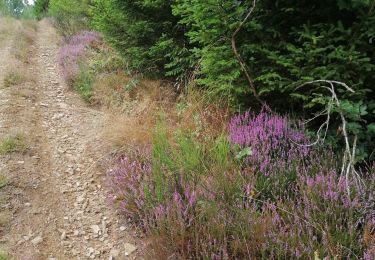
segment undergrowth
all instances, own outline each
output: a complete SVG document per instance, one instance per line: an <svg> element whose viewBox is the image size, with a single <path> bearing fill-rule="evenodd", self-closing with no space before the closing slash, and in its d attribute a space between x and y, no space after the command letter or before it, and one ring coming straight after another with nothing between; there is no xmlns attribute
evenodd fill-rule
<svg viewBox="0 0 375 260"><path fill-rule="evenodd" d="M135 225L141 228L155 243L151 246L153 253L161 259L172 257L176 259L251 259L255 258L274 259L312 258L316 257L344 259L356 257L370 259L375 255L375 241L368 238L375 229L375 215L373 209L375 194L374 168L367 169L366 185L359 189L352 183L348 183L351 193L347 194L346 181L340 178L340 170L334 155L328 148L302 146L308 139L303 130L295 127L289 119L265 110L258 114L247 113L233 118L228 127L228 133L223 132L217 136L199 135L187 128L179 128L172 133L163 123L157 125L152 138L152 146L133 148L117 159L109 173L108 187L111 200L121 213Z"/></svg>
<svg viewBox="0 0 375 260"><path fill-rule="evenodd" d="M302 123L287 116L277 114L266 107L259 111L250 111L232 116L227 102L215 100L211 95L188 90L177 98L174 91L170 91L162 81L148 80L129 71L125 62L112 52L105 53L106 45L99 41L99 35L93 32L84 32L68 39L60 54L60 63L67 82L79 92L85 100L131 115L122 120L116 117L108 128L120 151L108 172L108 184L109 198L119 212L150 239L150 257L154 259L231 259L341 259L362 258L368 260L375 258L375 177L375 165L362 169L363 186L358 186L342 177L339 157L329 146L308 146L311 141Z"/></svg>

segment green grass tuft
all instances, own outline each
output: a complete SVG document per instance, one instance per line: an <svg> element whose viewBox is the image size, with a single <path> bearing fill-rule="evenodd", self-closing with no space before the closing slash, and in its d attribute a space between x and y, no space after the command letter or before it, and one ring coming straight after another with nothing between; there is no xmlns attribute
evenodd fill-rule
<svg viewBox="0 0 375 260"><path fill-rule="evenodd" d="M0 260L10 260L9 254L4 251L0 249Z"/></svg>
<svg viewBox="0 0 375 260"><path fill-rule="evenodd" d="M77 91L78 91L81 96L86 102L90 102L93 94L93 88L94 78L92 74L89 69L81 65L80 70L80 71L74 82L73 88Z"/></svg>
<svg viewBox="0 0 375 260"><path fill-rule="evenodd" d="M22 153L26 151L27 147L25 140L25 136L22 134L15 134L17 135L7 137L3 139L0 143L0 155L3 155L11 153L18 152Z"/></svg>
<svg viewBox="0 0 375 260"><path fill-rule="evenodd" d="M10 71L4 78L4 87L9 87L19 85L25 82L26 82L26 77L18 71Z"/></svg>

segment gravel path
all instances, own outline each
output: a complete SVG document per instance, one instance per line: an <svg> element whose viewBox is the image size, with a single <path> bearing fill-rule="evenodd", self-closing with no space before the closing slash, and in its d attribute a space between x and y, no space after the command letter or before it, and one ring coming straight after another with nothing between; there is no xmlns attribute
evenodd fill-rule
<svg viewBox="0 0 375 260"><path fill-rule="evenodd" d="M126 224L120 223L116 215L105 200L105 192L102 186L105 176L104 172L98 165L107 145L102 142L101 134L105 126L105 113L87 107L80 97L66 86L61 76L57 63L59 37L48 21L39 21L36 41L32 49L32 58L28 68L32 76L32 80L19 86L15 86L7 90L9 96L3 118L8 133L15 131L25 133L29 147L26 153L3 156L0 160L3 166L2 171L10 176L11 181L4 191L8 193L9 201L7 207L12 211L12 220L6 230L2 231L0 243L17 259L137 259L141 247L132 237ZM0 50L0 60L10 60L8 47ZM4 69L0 66L0 80ZM1 134L6 135L4 130Z"/></svg>

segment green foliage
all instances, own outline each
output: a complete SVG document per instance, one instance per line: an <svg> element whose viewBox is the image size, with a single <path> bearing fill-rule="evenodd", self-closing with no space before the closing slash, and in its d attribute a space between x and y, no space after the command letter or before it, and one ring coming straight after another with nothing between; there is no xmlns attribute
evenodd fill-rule
<svg viewBox="0 0 375 260"><path fill-rule="evenodd" d="M69 36L73 35L82 30L86 29L88 25L88 11L90 8L90 0L83 0L79 1L71 0L50 0L49 4L48 15L52 16L55 20L56 24L60 31L64 36Z"/></svg>
<svg viewBox="0 0 375 260"><path fill-rule="evenodd" d="M178 20L172 13L170 4L175 1L149 1L139 0L135 1L131 0L122 1L116 0L95 0L91 15L92 15L94 27L104 33L106 37L121 53L128 61L131 69L152 75L166 75L172 77L178 77L185 73L191 64L189 59L190 55L189 49L185 47L186 43L183 28L177 24Z"/></svg>
<svg viewBox="0 0 375 260"><path fill-rule="evenodd" d="M4 80L4 86L5 88L13 86L22 84L23 83L27 80L25 76L26 75L21 74L21 72L19 71L12 71L5 75Z"/></svg>
<svg viewBox="0 0 375 260"><path fill-rule="evenodd" d="M36 0L34 4L34 13L37 19L39 20L41 19L47 14L49 6L50 0Z"/></svg>
<svg viewBox="0 0 375 260"><path fill-rule="evenodd" d="M258 92L265 101L280 111L297 110L308 116L322 109L327 103L329 94L316 89L295 89L299 84L315 79L330 79L344 82L355 90L354 94L344 91L338 93L343 105L347 107L345 114L349 119L349 133L359 135L361 159L367 157L374 150L374 135L368 130L367 125L374 121L374 94L372 85L375 81L374 48L375 29L374 1L287 1L283 0L273 1L268 0L257 2L251 17L238 34L236 40L238 51L245 62ZM165 1L161 4L157 1L105 1L97 0L94 5L93 14L94 25L106 34L109 40L120 50L135 69L152 72L181 79L194 65L198 64L197 83L208 88L214 93L227 96L235 104L254 105L254 100L243 73L233 53L231 39L232 35L252 6L252 1L209 1L187 0ZM332 125L334 130L340 123L336 116ZM338 144L341 138L333 138L334 144Z"/></svg>
<svg viewBox="0 0 375 260"><path fill-rule="evenodd" d="M23 2L23 0L0 0L0 15L2 14L14 16L14 17L19 18L22 16L26 9L27 10L28 9L28 5Z"/></svg>
<svg viewBox="0 0 375 260"><path fill-rule="evenodd" d="M11 259L8 253L7 253L1 249L0 250L0 260L10 260Z"/></svg>
<svg viewBox="0 0 375 260"><path fill-rule="evenodd" d="M93 94L93 89L94 77L91 71L87 66L82 65L81 64L79 73L75 79L73 84L73 88L79 93L86 102L90 102L91 98Z"/></svg>

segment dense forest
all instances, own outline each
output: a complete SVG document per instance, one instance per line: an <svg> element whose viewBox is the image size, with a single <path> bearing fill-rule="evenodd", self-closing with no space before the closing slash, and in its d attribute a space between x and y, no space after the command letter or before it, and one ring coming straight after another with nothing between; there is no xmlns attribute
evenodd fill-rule
<svg viewBox="0 0 375 260"><path fill-rule="evenodd" d="M50 19L64 39L58 61L67 83L91 105L122 108L130 99L133 105L144 97L145 88L149 96L148 110L135 116L137 121L132 140L123 140L108 173L107 193L116 210L151 241L150 249L157 259L375 259L375 0L369 0L272 0L79 0L36 0L32 10L36 20ZM0 9L19 17L23 13L7 1L0 2Z"/></svg>

